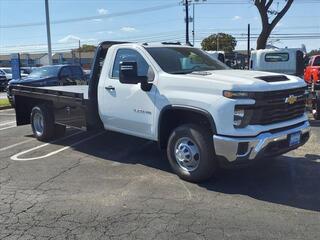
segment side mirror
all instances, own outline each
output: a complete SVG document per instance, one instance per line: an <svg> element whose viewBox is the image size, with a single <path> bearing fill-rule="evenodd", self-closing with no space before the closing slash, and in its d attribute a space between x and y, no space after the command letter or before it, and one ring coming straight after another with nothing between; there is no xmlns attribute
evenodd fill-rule
<svg viewBox="0 0 320 240"><path fill-rule="evenodd" d="M119 77L119 81L123 84L136 84L144 82L147 82L147 77L145 76L138 76L137 63L138 62L130 61L126 62L121 62L120 65L119 69L120 69Z"/></svg>

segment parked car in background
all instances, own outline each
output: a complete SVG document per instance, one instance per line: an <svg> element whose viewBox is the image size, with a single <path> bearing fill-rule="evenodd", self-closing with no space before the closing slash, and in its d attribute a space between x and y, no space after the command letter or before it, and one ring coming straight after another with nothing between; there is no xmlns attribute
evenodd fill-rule
<svg viewBox="0 0 320 240"><path fill-rule="evenodd" d="M308 105L309 109L311 109L312 114L316 120L320 120L320 55L316 55L311 57L305 70L304 75L304 79L308 85L309 93Z"/></svg>
<svg viewBox="0 0 320 240"><path fill-rule="evenodd" d="M286 48L282 49L274 48L276 49L271 49L255 50L251 52L250 65L250 70L262 71L279 73L298 76L303 78L304 70L304 54L301 48Z"/></svg>
<svg viewBox="0 0 320 240"><path fill-rule="evenodd" d="M315 83L313 84L318 85L320 89L320 55L316 55L311 57L307 66L305 70L304 77L305 81L309 84Z"/></svg>
<svg viewBox="0 0 320 240"><path fill-rule="evenodd" d="M7 86L8 81L5 75L0 73L0 92L5 91L5 90Z"/></svg>
<svg viewBox="0 0 320 240"><path fill-rule="evenodd" d="M12 72L11 68L0 68L0 74L5 75L7 80L10 81L12 78Z"/></svg>
<svg viewBox="0 0 320 240"><path fill-rule="evenodd" d="M14 98L12 97L11 90L12 86L19 85L24 85L37 87L50 86L55 86L78 85L86 85L87 83L84 73L81 67L77 65L55 65L51 66L46 66L37 68L32 71L26 78L14 80L9 81L7 95L9 100L12 105L14 105Z"/></svg>
<svg viewBox="0 0 320 240"><path fill-rule="evenodd" d="M13 79L12 73L12 69L10 68L0 68L0 74L2 73L3 75L4 73L8 81L11 81L9 80ZM20 76L21 74L21 78L27 77L31 71L32 70L27 70L27 68L21 68L20 71L21 71Z"/></svg>

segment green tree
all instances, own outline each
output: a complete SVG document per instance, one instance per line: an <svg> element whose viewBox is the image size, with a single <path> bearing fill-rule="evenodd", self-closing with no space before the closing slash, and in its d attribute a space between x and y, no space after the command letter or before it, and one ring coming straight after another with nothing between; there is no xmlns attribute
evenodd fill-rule
<svg viewBox="0 0 320 240"><path fill-rule="evenodd" d="M229 34L223 33L219 33L217 34L213 34L204 39L203 40L201 44L203 50L208 50L206 51L213 50L221 50L227 52L231 52L234 50L237 43L236 39L231 35Z"/></svg>
<svg viewBox="0 0 320 240"><path fill-rule="evenodd" d="M84 44L80 47L80 51L83 52L91 52L95 51L96 47L97 46L92 45ZM76 50L79 51L79 48Z"/></svg>
<svg viewBox="0 0 320 240"><path fill-rule="evenodd" d="M311 50L308 54L308 56L320 55L320 49L314 49L316 50Z"/></svg>

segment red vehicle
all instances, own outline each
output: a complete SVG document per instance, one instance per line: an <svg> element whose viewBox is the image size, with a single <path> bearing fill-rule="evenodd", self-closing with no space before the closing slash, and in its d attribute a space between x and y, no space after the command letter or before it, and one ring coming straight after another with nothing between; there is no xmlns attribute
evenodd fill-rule
<svg viewBox="0 0 320 240"><path fill-rule="evenodd" d="M320 55L315 55L310 58L308 65L305 70L304 77L305 81L309 84L312 84L313 82L316 84L320 84Z"/></svg>
<svg viewBox="0 0 320 240"><path fill-rule="evenodd" d="M309 98L308 105L311 107L313 115L316 120L320 120L320 55L316 55L311 57L307 67L306 67L304 75L304 79L308 85L310 94L309 93Z"/></svg>

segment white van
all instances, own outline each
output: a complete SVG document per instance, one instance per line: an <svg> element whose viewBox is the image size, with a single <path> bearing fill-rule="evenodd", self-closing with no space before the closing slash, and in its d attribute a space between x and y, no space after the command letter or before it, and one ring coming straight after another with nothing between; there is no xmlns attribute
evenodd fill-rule
<svg viewBox="0 0 320 240"><path fill-rule="evenodd" d="M273 72L280 73L299 76L303 76L304 70L304 54L301 48L289 48L279 49L275 48L272 49L255 50L251 52L250 68L251 70Z"/></svg>

